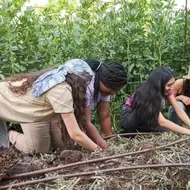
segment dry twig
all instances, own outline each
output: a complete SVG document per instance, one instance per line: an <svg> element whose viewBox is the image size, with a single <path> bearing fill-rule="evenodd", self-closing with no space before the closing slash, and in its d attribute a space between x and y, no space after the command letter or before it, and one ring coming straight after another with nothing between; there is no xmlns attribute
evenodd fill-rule
<svg viewBox="0 0 190 190"><path fill-rule="evenodd" d="M170 146L184 142L190 139L188 138L184 138L186 139L181 139L177 141L175 141L166 145L163 145L158 147L146 149L138 151L116 155L108 157L106 157L95 159L84 161L73 163L61 166L55 167L39 170L36 171L23 173L10 176L3 178L4 179L13 179L17 178L33 176L55 171L71 167L76 166L82 165L85 164L93 163L97 162L104 161L112 159L119 158L127 156L135 155L144 153L148 152L162 149L167 147Z"/></svg>
<svg viewBox="0 0 190 190"><path fill-rule="evenodd" d="M59 178L69 178L83 176L93 175L109 173L117 171L131 170L138 169L152 168L167 167L189 167L190 165L190 163L174 163L170 164L164 164L146 165L141 165L125 167L115 168L100 170L91 171L87 172L83 172L71 174L62 175L58 176L49 177L41 179L27 181L8 185L1 186L0 189L0 190L9 188L10 187L20 187L22 186L35 184L45 182L52 181Z"/></svg>

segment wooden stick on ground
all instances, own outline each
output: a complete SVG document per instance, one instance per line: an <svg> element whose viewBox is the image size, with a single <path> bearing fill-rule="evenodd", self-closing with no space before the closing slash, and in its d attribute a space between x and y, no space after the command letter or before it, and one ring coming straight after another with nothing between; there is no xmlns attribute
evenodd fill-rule
<svg viewBox="0 0 190 190"><path fill-rule="evenodd" d="M71 174L62 175L58 176L49 177L41 179L27 181L8 185L1 186L0 189L0 190L9 188L10 187L20 187L22 186L35 184L45 182L52 181L56 179L63 178L69 178L82 176L95 175L104 173L109 173L117 171L131 170L138 169L151 168L168 167L190 167L190 163L173 163L171 164L164 164L146 165L141 165L125 167L115 168L99 170L91 171L87 172L83 172Z"/></svg>
<svg viewBox="0 0 190 190"><path fill-rule="evenodd" d="M124 137L122 136L126 137L138 135L159 135L164 133L162 132L163 133L157 132L139 132L135 133L121 133L115 134L108 136L104 137L105 141L106 139L110 139L110 138L119 136L120 137Z"/></svg>
<svg viewBox="0 0 190 190"><path fill-rule="evenodd" d="M61 166L54 167L40 170L18 174L3 178L6 179L13 179L23 177L27 177L31 176L38 175L42 174L59 170L75 166L80 166L78 165L93 163L97 162L104 161L112 159L120 158L125 156L129 156L133 155L140 154L148 152L162 149L167 147L170 146L184 142L190 139L188 138L184 138L186 139L181 139L173 142L166 145L163 145L158 147L146 149L138 151L116 155L108 157L106 157L95 159L84 161L73 163Z"/></svg>

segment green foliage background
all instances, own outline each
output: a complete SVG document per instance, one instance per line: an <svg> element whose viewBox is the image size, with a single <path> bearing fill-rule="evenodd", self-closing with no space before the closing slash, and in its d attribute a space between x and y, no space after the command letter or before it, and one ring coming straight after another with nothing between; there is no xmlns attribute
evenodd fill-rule
<svg viewBox="0 0 190 190"><path fill-rule="evenodd" d="M3 80L4 77L14 73L34 71L45 67L58 65L71 58L86 58L113 59L122 63L128 69L129 84L114 96L112 97L111 110L114 127L117 129L121 105L126 97L133 88L134 84L142 81L146 78L148 73L158 65L168 65L172 67L179 76L187 72L188 63L190 58L189 54L184 55L184 46L185 10L175 10L173 0L112 0L104 2L99 0L81 0L79 5L75 0L49 0L48 6L41 8L29 8L22 13L21 9L26 1L20 0L2 0L0 4L0 76ZM190 39L190 14L188 11L188 18L187 39ZM64 9L66 13L62 18L60 12ZM190 48L189 40L187 40L187 53Z"/></svg>

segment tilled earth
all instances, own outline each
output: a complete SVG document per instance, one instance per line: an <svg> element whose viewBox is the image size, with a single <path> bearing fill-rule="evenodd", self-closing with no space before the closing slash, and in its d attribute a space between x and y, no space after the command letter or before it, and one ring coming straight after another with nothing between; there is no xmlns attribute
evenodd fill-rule
<svg viewBox="0 0 190 190"><path fill-rule="evenodd" d="M60 152L58 151L50 154L24 155L13 148L7 149L0 148L0 175L1 179L0 186L10 184L11 189L78 189L80 190L85 189L111 189L115 190L120 189L139 189L146 190L161 189L178 190L187 189L190 176L190 167L175 167L171 168L167 167L162 167L154 169L147 168L113 172L108 174L97 172L96 175L79 176L71 178L62 178L52 181L44 183L39 183L35 185L29 185L15 188L11 186L13 184L33 179L40 179L46 177L76 173L79 173L93 171L100 171L104 169L141 165L175 163L190 163L190 141L188 140L182 143L173 145L160 150L150 152L141 154L122 157L105 161L71 167L49 173L31 177L19 178L12 180L3 180L8 176L16 174L39 170L68 164L76 162L105 157L152 148L168 144L172 142L186 137L187 136L178 135L171 133L163 133L165 134L154 136L137 136L130 140L126 138L113 138L108 140L110 147L108 150L101 152L89 152L82 150L81 151L75 150L67 150Z"/></svg>

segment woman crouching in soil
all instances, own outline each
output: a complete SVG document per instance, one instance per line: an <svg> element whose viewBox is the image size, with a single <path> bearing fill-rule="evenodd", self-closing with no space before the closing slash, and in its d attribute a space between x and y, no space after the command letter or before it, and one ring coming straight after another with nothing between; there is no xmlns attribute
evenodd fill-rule
<svg viewBox="0 0 190 190"><path fill-rule="evenodd" d="M62 140L62 134L61 125L56 125L54 121L58 114L60 115L65 127L65 133L68 133L71 139L78 143L85 149L94 150L100 147L103 149L107 148L107 144L100 135L97 130L91 122L91 109L97 106L98 114L101 128L105 135L109 135L112 134L111 123L109 112L109 104L110 96L126 84L126 72L124 68L121 64L114 62L105 62L101 63L96 60L86 60L74 59L69 61L55 69L47 71L42 71L30 74L21 74L10 78L0 83L0 117L2 120L20 123L24 134L9 129L8 135L10 141L17 149L26 153L30 153L37 152L46 153L55 145L53 148L64 148L64 144Z"/></svg>
<svg viewBox="0 0 190 190"><path fill-rule="evenodd" d="M190 127L190 120L186 113L178 105L174 96L171 88L175 81L174 76L173 78L173 73L170 67L161 66L152 71L147 80L140 85L135 90L126 101L122 107L120 118L120 124L122 131L128 133L140 131L138 132L163 132L169 130L177 132L183 134L190 134L190 129L185 128L178 125L168 120L162 115L161 111L163 110L165 103L165 98L171 104L177 114L185 124Z"/></svg>
<svg viewBox="0 0 190 190"><path fill-rule="evenodd" d="M174 96L175 96L177 103L181 108L182 109L185 111L188 116L190 116L190 69L189 67L188 75L184 76L183 75L183 79L180 79L176 80L172 88ZM182 125L182 121L181 120L177 115L173 107L171 105L169 108L168 115L168 119L175 123L179 125Z"/></svg>

